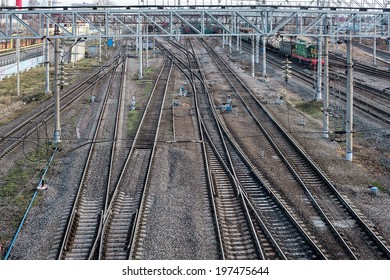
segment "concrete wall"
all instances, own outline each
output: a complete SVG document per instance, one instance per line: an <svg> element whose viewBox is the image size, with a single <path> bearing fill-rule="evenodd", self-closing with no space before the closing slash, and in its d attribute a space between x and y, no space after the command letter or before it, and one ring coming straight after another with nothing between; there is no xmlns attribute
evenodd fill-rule
<svg viewBox="0 0 390 280"><path fill-rule="evenodd" d="M40 65L43 63L43 56L38 56L40 57L37 57L22 61L20 61L19 66L20 72L23 72ZM17 65L18 64L15 63L11 64L0 67L0 80L13 75L17 73Z"/></svg>

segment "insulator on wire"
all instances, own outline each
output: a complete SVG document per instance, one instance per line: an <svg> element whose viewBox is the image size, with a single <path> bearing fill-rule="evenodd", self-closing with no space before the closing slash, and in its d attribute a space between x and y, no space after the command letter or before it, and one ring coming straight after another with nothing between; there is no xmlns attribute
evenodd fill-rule
<svg viewBox="0 0 390 280"><path fill-rule="evenodd" d="M283 78L285 78L286 83L287 83L289 78L291 78L290 73L291 75L291 71L290 69L292 68L290 64L291 64L291 60L290 62L286 56L286 59L284 61L283 72L284 73Z"/></svg>

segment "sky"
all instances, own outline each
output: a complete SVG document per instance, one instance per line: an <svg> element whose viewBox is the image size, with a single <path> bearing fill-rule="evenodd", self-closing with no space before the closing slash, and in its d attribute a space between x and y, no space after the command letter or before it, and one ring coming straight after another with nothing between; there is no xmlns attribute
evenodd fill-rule
<svg viewBox="0 0 390 280"><path fill-rule="evenodd" d="M205 5L210 4L216 5L219 4L231 5L232 4L239 4L243 2L249 4L255 4L256 0L143 0L145 4L153 5L157 2L157 5L174 5L179 3L183 4L187 4L187 1L191 4ZM52 2L62 2L62 6L69 6L74 3L81 4L85 3L90 4L97 2L94 0L52 0ZM116 5L138 5L138 3L142 4L141 0L110 0ZM22 0L24 6L29 5L29 0ZM8 0L8 5L14 5L15 0ZM43 5L47 3L47 0L43 0L39 1L44 4ZM270 0L275 2L277 1L282 2L279 0Z"/></svg>
<svg viewBox="0 0 390 280"><path fill-rule="evenodd" d="M213 4L217 5L219 1L219 0L143 0L145 5L146 4L154 5L155 3L160 4L168 4L172 5L176 4L180 1L182 4L186 4L189 1L191 4L196 2L197 4L202 5L203 3L208 4L212 3ZM117 5L136 5L140 2L142 4L141 0L110 0L113 2ZM254 1L247 0L241 1L243 0L220 0L220 2L224 4L229 4L233 2L234 4L244 2L251 2L251 4L255 3L257 1L253 0ZM88 3L92 3L96 1L92 0L62 0L63 3L81 3L85 2Z"/></svg>
<svg viewBox="0 0 390 280"><path fill-rule="evenodd" d="M257 3L265 1L266 4L275 5L279 5L283 2L283 5L297 5L298 3L309 6L317 3L323 1L329 1L327 0L111 0L116 6L135 5L141 5L145 4L152 5L156 4L159 5L178 5L179 2L182 5L192 4L201 5L210 5L208 4L217 5L238 5L245 4L254 5ZM70 6L73 4L89 4L93 5L97 0L50 0L53 2L61 2L61 6ZM0 3L4 4L8 2L8 6L14 6L16 1L17 0L0 0ZM376 1L378 4L389 0L363 0L368 3ZM39 4L43 6L47 5L48 0L38 0ZM353 3L357 4L364 1L362 0L342 0L347 3L347 2L354 1ZM30 6L29 4L30 0L22 0L24 6Z"/></svg>
<svg viewBox="0 0 390 280"><path fill-rule="evenodd" d="M242 3L253 5L259 2L263 2L263 0L198 0L110 0L116 5L122 6L127 5L133 5L144 4L155 5L153 4L162 5L177 5L179 2L183 5L191 4L204 5L212 4L215 5L221 4L222 5L239 5ZM328 1L326 0L265 0L266 4L279 5L281 2L285 5L297 5L299 2L303 5L308 5L319 3L317 2ZM74 3L79 4L87 3L85 4L92 4L96 2L96 0L50 0L53 2L61 2L63 6L70 6ZM388 0L343 0L344 3L353 2L355 6L361 6L360 2L371 3L375 2L378 3L384 3ZM8 2L8 5L11 6L15 5L15 0L0 0L0 3ZM42 5L46 5L49 0L38 0ZM29 0L23 0L23 6L29 6Z"/></svg>

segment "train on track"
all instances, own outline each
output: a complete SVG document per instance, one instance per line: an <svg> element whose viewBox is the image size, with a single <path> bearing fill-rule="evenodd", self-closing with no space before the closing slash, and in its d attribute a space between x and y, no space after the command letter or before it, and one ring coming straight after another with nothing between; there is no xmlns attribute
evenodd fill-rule
<svg viewBox="0 0 390 280"><path fill-rule="evenodd" d="M267 49L282 56L287 57L295 63L300 64L307 68L312 69L316 69L318 62L318 54L317 45L302 39L285 38L282 36L273 36L268 38L267 43ZM322 62L323 65L323 59Z"/></svg>
<svg viewBox="0 0 390 280"><path fill-rule="evenodd" d="M284 57L286 57L295 63L300 64L305 67L311 69L316 69L318 62L318 54L317 45L305 40L297 38L290 37L288 38L279 34L267 38L267 49L272 52ZM185 23L182 27L182 34L193 34L197 33L194 28L200 31L201 27L201 24L196 22L197 23L191 23L191 26ZM222 30L220 26L211 23L205 25L205 30L203 31L207 34L221 34ZM249 33L252 33L252 28L246 27L240 27L241 39L250 43L253 36ZM324 62L322 59L322 65Z"/></svg>
<svg viewBox="0 0 390 280"><path fill-rule="evenodd" d="M196 34L197 32L192 28L195 27L199 32L201 29L201 24L196 22L197 23L191 23L192 26L188 25L190 24L185 24L181 27L182 29L182 33L185 34ZM205 24L205 28L204 33L207 34L221 34L222 32L222 28L219 26L211 23L209 24Z"/></svg>
<svg viewBox="0 0 390 280"><path fill-rule="evenodd" d="M312 69L316 69L318 62L318 54L317 45L302 39L296 39L292 37L287 38L279 34L269 37L268 36L266 45L268 50L281 56L286 57L295 63L300 64L307 68ZM252 36L249 34L252 32L251 28L241 27L240 29L240 33L245 33L241 37L243 41L251 42ZM322 59L322 64L324 63Z"/></svg>

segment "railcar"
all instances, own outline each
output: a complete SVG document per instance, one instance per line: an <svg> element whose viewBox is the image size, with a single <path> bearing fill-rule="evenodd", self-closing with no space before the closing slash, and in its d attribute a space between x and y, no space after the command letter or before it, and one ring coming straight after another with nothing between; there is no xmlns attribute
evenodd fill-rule
<svg viewBox="0 0 390 280"><path fill-rule="evenodd" d="M293 62L300 64L308 68L313 69L316 67L318 60L317 50L317 46L316 46L304 40L297 39L295 47L292 52L292 58Z"/></svg>
<svg viewBox="0 0 390 280"><path fill-rule="evenodd" d="M282 38L278 36L272 36L267 39L267 49L272 52L277 54L282 55L280 47L280 44L282 40Z"/></svg>
<svg viewBox="0 0 390 280"><path fill-rule="evenodd" d="M182 33L185 34L196 34L197 32L193 28L197 29L199 32L201 29L201 24L197 22L193 22L195 23L191 23L191 25L186 24L182 26Z"/></svg>
<svg viewBox="0 0 390 280"><path fill-rule="evenodd" d="M292 40L281 40L279 46L280 44L280 51L282 55L286 56L290 59L292 60L293 51L295 50L296 46L296 42Z"/></svg>
<svg viewBox="0 0 390 280"><path fill-rule="evenodd" d="M206 24L205 27L205 33L208 34L220 34L222 33L222 29L221 27L216 25L217 24Z"/></svg>
<svg viewBox="0 0 390 280"><path fill-rule="evenodd" d="M318 63L318 59L317 46L311 43L304 40L300 39L295 40L291 38L285 38L281 36L273 36L268 38L267 43L267 49L284 57L287 57L295 63L300 64L310 69L315 69Z"/></svg>
<svg viewBox="0 0 390 280"><path fill-rule="evenodd" d="M240 34L240 38L245 41L250 42L251 42L252 38L251 32L252 34L252 28L246 27L241 27L239 28Z"/></svg>
<svg viewBox="0 0 390 280"><path fill-rule="evenodd" d="M193 23L190 24L193 26L186 24L182 26L182 33L185 34L194 34L198 33L196 31L197 29L200 33L201 29L201 24L197 22ZM222 28L215 24L211 23L209 24L205 24L204 29L204 33L207 34L221 34L222 32ZM196 30L194 30L195 27Z"/></svg>

